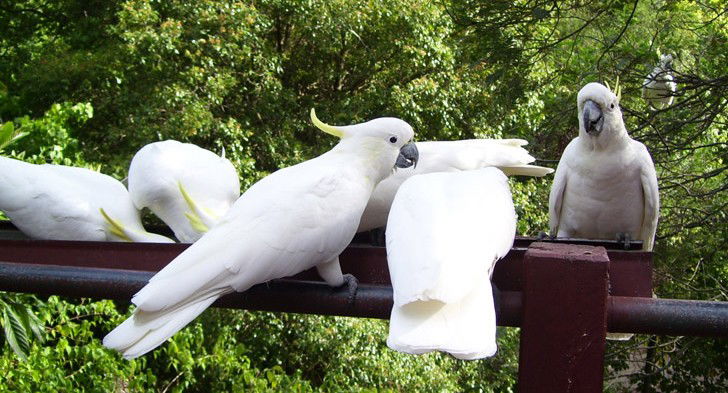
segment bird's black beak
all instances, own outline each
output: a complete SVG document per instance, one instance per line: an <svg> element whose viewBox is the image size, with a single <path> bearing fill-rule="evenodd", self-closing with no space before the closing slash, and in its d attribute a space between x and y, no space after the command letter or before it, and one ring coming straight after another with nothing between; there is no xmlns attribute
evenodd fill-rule
<svg viewBox="0 0 728 393"><path fill-rule="evenodd" d="M583 107L582 115L583 125L587 133L591 135L597 135L601 132L604 120L602 112L598 105L594 101L590 100L586 100Z"/></svg>
<svg viewBox="0 0 728 393"><path fill-rule="evenodd" d="M395 163L395 167L400 168L407 168L413 166L416 168L416 166L419 156L418 150L414 142L410 142L402 147Z"/></svg>

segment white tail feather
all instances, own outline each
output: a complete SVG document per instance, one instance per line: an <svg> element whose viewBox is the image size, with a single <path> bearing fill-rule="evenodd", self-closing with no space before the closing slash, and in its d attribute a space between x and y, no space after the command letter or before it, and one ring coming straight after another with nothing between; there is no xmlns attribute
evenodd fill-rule
<svg viewBox="0 0 728 393"><path fill-rule="evenodd" d="M464 297L460 302L448 304L435 300L411 302L403 306L393 306L390 321L390 327L387 345L394 350L412 354L419 354L435 351L447 352L460 359L471 360L492 356L498 350L495 339L496 323L490 282L487 275L481 284L476 287L472 293Z"/></svg>
<svg viewBox="0 0 728 393"><path fill-rule="evenodd" d="M500 169L508 176L512 176L516 175L521 176L525 176L542 177L549 174L554 172L554 169L550 168L532 165L518 165L514 166L497 167Z"/></svg>
<svg viewBox="0 0 728 393"><path fill-rule="evenodd" d="M230 290L220 289L218 291L194 298L173 309L156 312L147 312L139 309L135 310L134 314L108 334L103 341L104 346L120 351L126 359L136 358L156 348L199 315L217 299Z"/></svg>
<svg viewBox="0 0 728 393"><path fill-rule="evenodd" d="M528 144L528 141L521 139L492 139L495 141L500 144L506 145L517 146L524 146Z"/></svg>

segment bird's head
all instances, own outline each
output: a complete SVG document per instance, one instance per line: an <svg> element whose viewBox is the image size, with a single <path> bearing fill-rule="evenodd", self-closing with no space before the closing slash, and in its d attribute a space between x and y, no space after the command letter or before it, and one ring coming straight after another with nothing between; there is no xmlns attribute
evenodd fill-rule
<svg viewBox="0 0 728 393"><path fill-rule="evenodd" d="M672 69L672 66L673 58L671 54L663 54L661 55L660 56L660 65L663 69L667 71Z"/></svg>
<svg viewBox="0 0 728 393"><path fill-rule="evenodd" d="M311 109L311 119L315 126L325 132L338 137L344 142L355 144L362 147L364 151L371 153L372 157L387 163L391 162L390 167L405 168L412 166L416 166L419 155L415 144L411 140L415 134L412 128L406 121L390 117L377 118L363 123L345 126L334 126L324 123L317 118L314 109Z"/></svg>
<svg viewBox="0 0 728 393"><path fill-rule="evenodd" d="M617 81L616 94L600 83L591 82L584 86L579 92L577 97L577 101L580 135L586 137L598 138L603 139L617 137L626 132L623 122L619 104L620 98L620 89Z"/></svg>

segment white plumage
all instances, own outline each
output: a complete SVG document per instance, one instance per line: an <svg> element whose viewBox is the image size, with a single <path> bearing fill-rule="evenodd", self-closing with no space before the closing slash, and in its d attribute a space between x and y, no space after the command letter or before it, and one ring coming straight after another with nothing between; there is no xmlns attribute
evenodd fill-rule
<svg viewBox="0 0 728 393"><path fill-rule="evenodd" d="M387 345L391 348L405 353L418 354L434 351L445 351L458 358L471 360L491 356L496 352L496 323L490 279L496 262L508 253L513 243L516 227L516 216L506 176L497 168L485 168L477 170L446 173L436 173L414 176L402 184L394 200L387 225L387 257L394 294L394 304L391 315Z"/></svg>
<svg viewBox="0 0 728 393"><path fill-rule="evenodd" d="M646 78L643 85L642 95L649 105L651 109L656 110L663 109L671 105L674 99L675 94L677 90L677 85L674 81L674 77L671 73L671 69L672 56L668 54L660 56L660 62Z"/></svg>
<svg viewBox="0 0 728 393"><path fill-rule="evenodd" d="M537 166L527 165L535 160L522 146L527 144L526 140L516 139L476 139L472 140L416 142L420 157L420 163L414 168L399 169L377 185L368 203L357 231L360 232L385 226L392 202L401 184L410 177L415 175L438 172L449 172L476 169L486 167L497 167L508 175L541 176L552 173L553 169Z"/></svg>
<svg viewBox="0 0 728 393"><path fill-rule="evenodd" d="M22 232L32 238L51 240L126 241L145 242L173 242L164 236L146 232L142 225L138 211L134 206L126 189L121 183L111 177L88 169L49 164L36 165L0 156L0 208Z"/></svg>
<svg viewBox="0 0 728 393"><path fill-rule="evenodd" d="M579 119L579 136L571 141L563 153L556 172L549 199L550 232L552 236L598 239L614 239L623 235L633 239L643 240L643 250L652 250L658 217L659 203L659 193L655 168L649 153L643 144L630 138L625 128L620 109L618 96L599 83L589 83L579 92L577 100Z"/></svg>
<svg viewBox="0 0 728 393"><path fill-rule="evenodd" d="M197 240L224 215L240 195L240 185L237 172L230 161L196 145L171 140L148 144L138 151L132 160L128 176L129 192L136 206L140 209L147 207L170 227L181 242L191 243Z"/></svg>
<svg viewBox="0 0 728 393"><path fill-rule="evenodd" d="M262 179L245 192L219 223L151 279L149 283L134 296L132 301L137 307L132 316L105 337L103 345L121 351L126 358L135 358L153 349L182 328L222 295L235 291L243 291L256 284L297 273L316 265L320 275L332 286L341 286L345 281L337 258L352 239L364 207L376 183L389 174L413 135L412 127L399 119L382 118L351 126L335 127L318 122L312 110L312 119L320 129L343 138L332 150L314 159L278 171Z"/></svg>

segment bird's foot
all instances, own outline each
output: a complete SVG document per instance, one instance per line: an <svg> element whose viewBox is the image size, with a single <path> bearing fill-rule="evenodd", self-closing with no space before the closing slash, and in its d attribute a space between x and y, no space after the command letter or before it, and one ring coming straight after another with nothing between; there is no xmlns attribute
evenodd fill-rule
<svg viewBox="0 0 728 393"><path fill-rule="evenodd" d="M628 250L630 249L631 241L631 235L628 233L618 233L617 236L617 241L623 245L624 250Z"/></svg>
<svg viewBox="0 0 728 393"><path fill-rule="evenodd" d="M348 301L349 305L353 305L355 301L358 288L358 279L351 274L343 274L344 282L339 288L343 288L346 287L348 291Z"/></svg>
<svg viewBox="0 0 728 393"><path fill-rule="evenodd" d="M554 241L556 238L556 236L552 236L547 233L548 232L543 231L539 231L537 238L538 241Z"/></svg>
<svg viewBox="0 0 728 393"><path fill-rule="evenodd" d="M385 233L386 231L384 227L380 228L376 228L369 231L370 243L373 246L377 246L382 247L386 246Z"/></svg>

